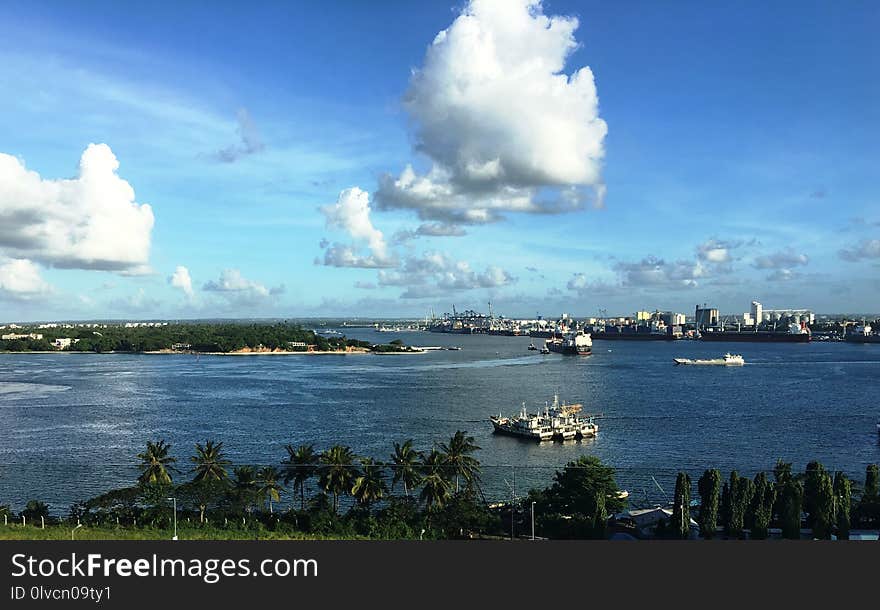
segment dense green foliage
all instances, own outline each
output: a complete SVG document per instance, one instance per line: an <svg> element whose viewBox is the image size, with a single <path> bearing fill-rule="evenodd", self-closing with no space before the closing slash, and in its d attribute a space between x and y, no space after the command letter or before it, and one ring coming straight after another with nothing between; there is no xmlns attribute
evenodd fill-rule
<svg viewBox="0 0 880 610"><path fill-rule="evenodd" d="M789 477L784 479L780 489L780 515L782 534L783 538L796 540L800 538L804 492L804 487L802 482L792 477Z"/></svg>
<svg viewBox="0 0 880 610"><path fill-rule="evenodd" d="M851 507L852 503L851 492L851 482L843 472L839 471L835 474L833 488L835 504L835 516L838 539L849 539L849 533L851 525Z"/></svg>
<svg viewBox="0 0 880 610"><path fill-rule="evenodd" d="M602 539L607 537L607 515L622 511L626 505L626 500L622 498L614 476L614 469L605 465L595 456L583 456L569 463L561 470L555 473L553 484L542 492L532 491L528 499L535 502L539 515L538 522L544 535L553 538L573 538Z"/></svg>
<svg viewBox="0 0 880 610"><path fill-rule="evenodd" d="M776 497L776 488L767 478L765 473L759 472L755 477L753 485L753 493L748 517L750 530L750 539L767 539L769 532L769 528L773 515L773 509Z"/></svg>
<svg viewBox="0 0 880 610"><path fill-rule="evenodd" d="M671 519L671 530L674 537L680 539L685 539L689 538L690 532L690 512L691 480L687 473L679 472L677 476L674 496L673 511Z"/></svg>
<svg viewBox="0 0 880 610"><path fill-rule="evenodd" d="M819 502L820 485L824 482L825 469L823 465L815 460L807 464L803 480L804 486L804 504L803 508L806 513L806 523L808 527L813 528L817 514L817 502Z"/></svg>
<svg viewBox="0 0 880 610"><path fill-rule="evenodd" d="M53 343L56 338L68 338L76 340L68 349L75 352L149 352L175 349L179 351L228 353L246 348L255 349L302 351L307 348L291 347L291 343L303 343L314 346L316 351L330 351L343 350L347 347L370 348L370 342L348 339L343 336L325 337L299 325L285 322L273 323L237 323L229 322L203 323L170 323L166 325L126 327L122 324L110 324L86 327L36 329L32 328L15 329L17 334L37 333L44 335L42 340L22 340L0 341L0 351L54 351ZM396 344L380 351L403 351L405 347Z"/></svg>
<svg viewBox="0 0 880 610"><path fill-rule="evenodd" d="M814 539L831 539L835 516L835 502L832 479L829 473L823 469L816 475L814 494L811 504L811 510L810 514Z"/></svg>
<svg viewBox="0 0 880 610"><path fill-rule="evenodd" d="M337 445L318 453L312 445L286 446L287 456L280 467L239 465L229 474L222 444L210 440L195 444L189 481L174 484L171 448L165 441L150 442L138 457L142 474L134 487L114 491L71 508L71 518L94 525L117 524L166 527L170 517L169 498L176 497L182 520L195 521L207 528L234 525L239 529L248 527L294 529L303 533L344 537L459 537L500 534L500 518L477 499L480 463L469 454L477 449L472 438L460 431L428 455L413 449L411 441L395 445L395 455L405 467L400 477L392 472L394 466L356 455L349 447ZM395 476L412 488L422 486L421 501L388 497L389 481ZM279 514L274 507L287 493L286 484L292 484L290 500L299 500L299 511L292 504ZM466 483L461 491L454 492L455 477ZM315 491L306 502L307 487ZM347 512L339 511L346 497Z"/></svg>
<svg viewBox="0 0 880 610"><path fill-rule="evenodd" d="M699 519L700 533L703 538L710 539L715 535L718 520L721 488L721 474L719 470L715 469L710 469L705 471L698 481L698 490L701 500L699 515Z"/></svg>
<svg viewBox="0 0 880 610"><path fill-rule="evenodd" d="M857 507L857 512L858 520L864 525L871 527L880 527L880 471L877 464L869 464L866 469L866 474L864 488L862 495Z"/></svg>
<svg viewBox="0 0 880 610"><path fill-rule="evenodd" d="M662 518L652 527L636 527L636 515L618 517L628 502L616 484L614 469L590 455L568 463L554 474L551 486L505 503L488 505L480 489L480 464L472 454L476 449L472 438L459 430L445 443L437 443L430 452L416 451L411 440L395 444L388 463L357 455L348 446L336 445L319 452L311 445L289 446L281 467L241 465L232 468L223 451L223 444L210 440L196 444L188 461L193 467L185 474L173 467L178 459L163 440L148 443L138 457L140 473L135 484L73 505L66 521L50 515L50 506L33 499L17 515L7 506L0 506L0 524L7 518L11 527L82 526L118 532L130 528L132 537L149 537L172 526L174 498L180 524L192 537L265 538L329 537L336 538L490 538L524 536L533 531L540 537L560 539L606 539L612 531L630 532L638 537L691 538L691 481L688 472L678 473L670 518ZM794 473L790 464L777 462L773 482L761 471L752 480L733 471L721 490L721 473L713 468L704 472L698 483L701 505L698 512L701 537L714 537L720 511L728 538L770 538L772 528L781 528L783 538L800 539L807 518L814 537L848 539L851 526L871 527L870 507L876 505L875 466L868 466L866 491L854 502L851 481L840 471L832 477L819 462L811 462L804 473ZM395 484L403 487L403 496L392 494ZM811 494L807 513L807 488Z"/></svg>

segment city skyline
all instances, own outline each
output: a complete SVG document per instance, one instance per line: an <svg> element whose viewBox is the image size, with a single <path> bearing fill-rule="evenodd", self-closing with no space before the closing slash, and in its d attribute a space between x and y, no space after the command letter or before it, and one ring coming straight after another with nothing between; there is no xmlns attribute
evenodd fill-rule
<svg viewBox="0 0 880 610"><path fill-rule="evenodd" d="M878 65L880 8L856 3L840 8L785 3L709 8L687 2L609 7L596 2L443 2L415 6L340 4L316 10L304 5L238 7L195 3L145 7L136 14L111 2L85 6L11 2L0 33L8 43L0 53L0 133L0 320L363 317L421 317L458 308L482 310L488 301L508 317L578 315L657 309L691 313L696 302L740 314L756 299L769 308L804 308L818 313L875 312L880 284L880 217L877 206Z"/></svg>

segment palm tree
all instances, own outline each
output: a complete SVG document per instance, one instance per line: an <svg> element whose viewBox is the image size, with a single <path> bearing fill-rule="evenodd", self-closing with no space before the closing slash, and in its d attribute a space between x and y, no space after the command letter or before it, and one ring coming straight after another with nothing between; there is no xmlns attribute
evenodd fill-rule
<svg viewBox="0 0 880 610"><path fill-rule="evenodd" d="M190 457L190 461L196 465L192 470L195 474L193 478L193 482L212 481L224 481L229 477L225 467L231 465L230 461L225 459L222 449L223 443L216 443L207 439L204 446L198 443L195 444L196 454Z"/></svg>
<svg viewBox="0 0 880 610"><path fill-rule="evenodd" d="M414 449L412 438L402 444L394 443L394 452L392 459L395 468L391 488L399 482L403 483L405 495L409 497L409 493L419 482L419 474L417 469L417 465L422 456L421 452Z"/></svg>
<svg viewBox="0 0 880 610"><path fill-rule="evenodd" d="M386 482L382 472L383 466L381 463L377 463L371 458L363 458L361 461L362 467L360 475L355 480L352 489L352 494L360 505L367 507L371 504L381 499L388 490Z"/></svg>
<svg viewBox="0 0 880 610"><path fill-rule="evenodd" d="M139 483L144 485L149 484L170 484L172 480L170 472L176 470L172 465L177 459L168 455L170 450L171 445L166 444L164 440L160 440L157 442L147 442L147 446L146 451L135 456L142 461L139 467L142 472L138 479Z"/></svg>
<svg viewBox="0 0 880 610"><path fill-rule="evenodd" d="M421 468L421 482L422 488L420 497L429 512L436 508L442 508L450 496L451 483L447 480L445 471L447 466L447 462L445 456L435 448L428 455L423 456Z"/></svg>
<svg viewBox="0 0 880 610"><path fill-rule="evenodd" d="M282 487L277 481L281 474L275 467L267 466L260 469L256 474L257 492L258 497L263 501L268 501L270 514L273 514L273 501L276 502L280 501L280 494Z"/></svg>
<svg viewBox="0 0 880 610"><path fill-rule="evenodd" d="M451 438L449 444L441 444L441 450L449 467L454 474L455 480L455 492L459 493L459 478L464 479L469 488L475 482L479 480L479 462L469 454L481 448L475 444L473 436L466 436L464 432L459 430Z"/></svg>
<svg viewBox="0 0 880 610"><path fill-rule="evenodd" d="M314 450L314 445L301 445L295 449L291 445L287 445L288 459L281 463L285 465L284 472L284 483L289 484L292 480L294 484L294 493L298 488L301 499L301 510L305 510L304 485L315 474L319 456Z"/></svg>
<svg viewBox="0 0 880 610"><path fill-rule="evenodd" d="M333 494L333 507L334 513L338 511L339 494L350 492L357 473L354 463L355 455L350 447L337 445L323 452L319 457L320 466L319 471L319 484L325 491Z"/></svg>
<svg viewBox="0 0 880 610"><path fill-rule="evenodd" d="M238 499L242 504L246 512L252 512L257 489L256 473L253 466L240 466L234 468L234 479L233 484L236 495Z"/></svg>
<svg viewBox="0 0 880 610"><path fill-rule="evenodd" d="M225 459L222 449L224 443L207 440L204 446L196 442L195 448L196 452L189 460L195 465L191 471L194 475L190 488L192 492L192 496L200 511L200 523L204 523L206 510L209 504L226 486L228 479L228 473L225 467L232 463Z"/></svg>

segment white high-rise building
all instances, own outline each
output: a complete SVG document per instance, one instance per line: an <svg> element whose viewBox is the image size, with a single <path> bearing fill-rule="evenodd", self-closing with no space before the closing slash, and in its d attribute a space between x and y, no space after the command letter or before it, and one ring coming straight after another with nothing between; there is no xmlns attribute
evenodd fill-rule
<svg viewBox="0 0 880 610"><path fill-rule="evenodd" d="M758 323L763 320L763 308L761 303L756 301L752 301L751 306L751 317Z"/></svg>

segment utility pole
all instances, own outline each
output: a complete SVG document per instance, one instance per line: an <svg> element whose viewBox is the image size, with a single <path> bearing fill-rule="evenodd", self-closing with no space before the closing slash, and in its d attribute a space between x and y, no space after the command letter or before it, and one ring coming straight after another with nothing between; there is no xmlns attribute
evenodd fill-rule
<svg viewBox="0 0 880 610"><path fill-rule="evenodd" d="M178 540L177 521L177 516L176 497L170 497L167 499L172 500L173 504L173 520L174 534L172 540Z"/></svg>
<svg viewBox="0 0 880 610"><path fill-rule="evenodd" d="M534 542L535 538L535 506L536 502L532 500L531 505L531 525L532 533L531 538Z"/></svg>
<svg viewBox="0 0 880 610"><path fill-rule="evenodd" d="M511 540L515 539L514 538L514 534L515 522L514 518L515 514L516 498L516 469L513 467L512 488L511 515Z"/></svg>

